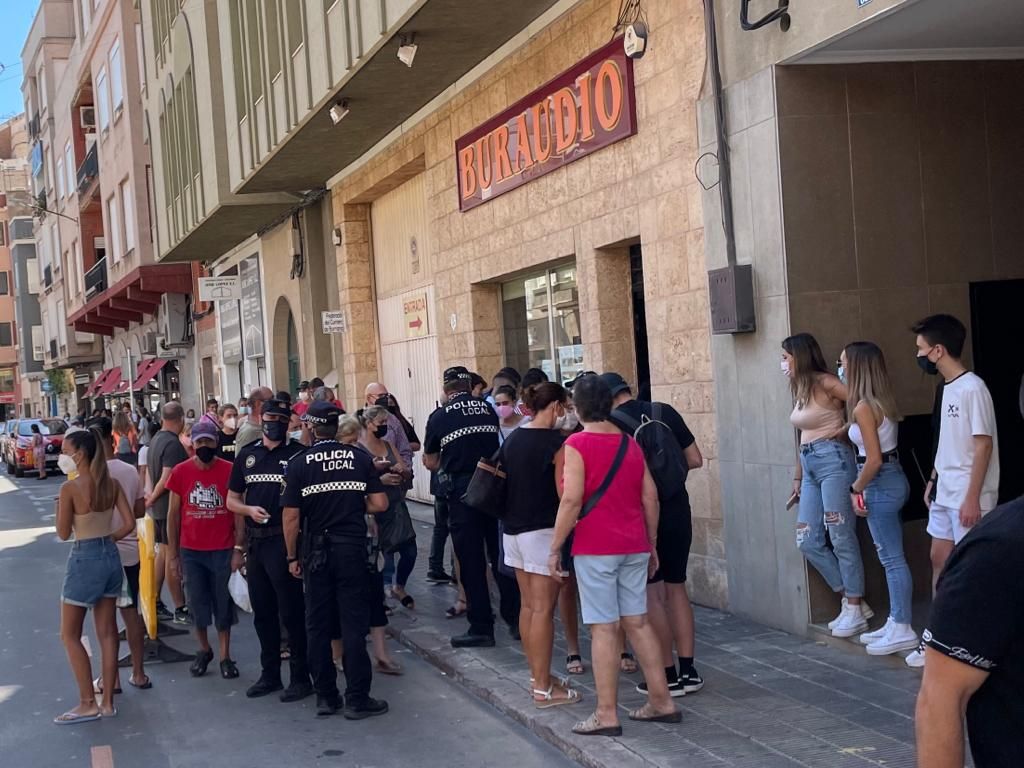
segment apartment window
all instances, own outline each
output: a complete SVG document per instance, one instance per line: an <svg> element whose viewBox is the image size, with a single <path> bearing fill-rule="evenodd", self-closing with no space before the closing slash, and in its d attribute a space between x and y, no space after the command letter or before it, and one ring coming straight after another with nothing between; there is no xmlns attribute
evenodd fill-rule
<svg viewBox="0 0 1024 768"><path fill-rule="evenodd" d="M38 260L35 258L26 259L27 288L30 295L38 295L40 291L39 280L39 273Z"/></svg>
<svg viewBox="0 0 1024 768"><path fill-rule="evenodd" d="M123 107L123 85L122 58L119 40L115 40L109 54L111 99L112 105L115 115L119 114Z"/></svg>
<svg viewBox="0 0 1024 768"><path fill-rule="evenodd" d="M42 325L35 325L31 327L32 345L32 359L40 362L44 360L45 339Z"/></svg>
<svg viewBox="0 0 1024 768"><path fill-rule="evenodd" d="M116 194L109 196L106 202L108 230L109 251L108 252L111 258L111 263L115 263L119 262L122 256L121 243L121 232L119 218L119 206Z"/></svg>
<svg viewBox="0 0 1024 768"><path fill-rule="evenodd" d="M134 248L136 243L134 212L132 189L127 177L120 185L120 195L122 210L122 216L124 231L124 250L126 254Z"/></svg>
<svg viewBox="0 0 1024 768"><path fill-rule="evenodd" d="M96 78L96 102L98 121L100 130L105 132L109 129L110 119L110 107L106 68L102 66L99 71Z"/></svg>
<svg viewBox="0 0 1024 768"><path fill-rule="evenodd" d="M65 196L64 184L65 180L64 159L58 159L56 166L56 189L57 199L63 199Z"/></svg>
<svg viewBox="0 0 1024 768"><path fill-rule="evenodd" d="M58 344L62 347L66 347L67 343L67 323L59 321L57 331ZM65 309L65 304L63 299L59 299L57 302L57 317L61 319L66 318Z"/></svg>
<svg viewBox="0 0 1024 768"><path fill-rule="evenodd" d="M73 284L76 288L78 294L84 294L84 268L81 250L81 245L79 241L75 240L72 245L71 254L71 267L73 275Z"/></svg>
<svg viewBox="0 0 1024 768"><path fill-rule="evenodd" d="M293 56L304 41L304 35L301 6L300 0L285 0L285 15L287 27L288 45L289 54Z"/></svg>
<svg viewBox="0 0 1024 768"><path fill-rule="evenodd" d="M4 271L0 273L0 295L10 295L10 276L8 272Z"/></svg>
<svg viewBox="0 0 1024 768"><path fill-rule="evenodd" d="M0 322L0 347L9 347L13 346L13 327L11 322Z"/></svg>
<svg viewBox="0 0 1024 768"><path fill-rule="evenodd" d="M136 23L134 27L136 40L137 64L140 86L140 90L145 94L147 81L145 72L144 45L144 41L141 24Z"/></svg>
<svg viewBox="0 0 1024 768"><path fill-rule="evenodd" d="M14 368L2 368L0 371L0 393L9 395L14 392L15 383Z"/></svg>
<svg viewBox="0 0 1024 768"><path fill-rule="evenodd" d="M0 220L0 246L6 245L6 223Z"/></svg>
<svg viewBox="0 0 1024 768"><path fill-rule="evenodd" d="M77 174L74 159L72 144L69 140L65 145L64 152L64 163L67 174L67 196L71 197L76 188Z"/></svg>

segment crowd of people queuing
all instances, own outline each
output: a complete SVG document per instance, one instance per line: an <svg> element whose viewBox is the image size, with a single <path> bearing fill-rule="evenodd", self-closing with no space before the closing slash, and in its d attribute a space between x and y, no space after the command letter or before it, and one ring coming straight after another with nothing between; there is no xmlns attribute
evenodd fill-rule
<svg viewBox="0 0 1024 768"><path fill-rule="evenodd" d="M385 385L372 382L354 416L318 378L301 384L295 396L260 386L234 404L209 400L200 418L172 400L155 415L125 406L68 431L60 466L69 476L58 501L58 533L75 539L63 588L62 634L80 692L80 704L56 720L67 724L116 715L113 695L120 692L114 603L121 605L133 662L129 685L151 687L142 664L143 627L138 614L138 549L134 522L148 513L156 535L158 596L165 585L173 606L157 605L159 618L192 626L198 648L189 672L201 677L216 657L224 679L240 676L229 645L236 612L228 586L233 572L245 572L260 648L260 676L246 691L250 698L276 693L285 703L316 695L316 714L358 719L386 713L388 704L371 696L372 673L403 674L384 643L389 597L414 610L409 581L418 555L407 501L417 451L430 474L435 518L426 581L459 587L447 617L467 620L466 632L451 637L454 648L496 645L490 581L498 588L498 614L526 653L532 701L539 710L582 701L570 678L585 673L578 619L588 626L597 695L593 713L572 727L580 735L620 735L618 675L642 670L647 704L627 714L635 721L680 722L673 698L700 691L705 683L695 666L694 616L685 584L693 528L686 476L704 465L695 437L672 405L639 399L620 374L585 372L565 383L551 382L542 370L501 369L489 382L460 365L444 370L441 397L421 439ZM912 577L903 550L901 514L910 490L896 449L900 418L883 354L871 341L847 344L832 372L813 336L801 333L783 340L781 367L791 386L799 445L790 506L798 506L795 525L798 550L841 598L841 612L828 626L835 637L858 637L872 656L913 650L906 663L927 668L921 706L932 707L946 665L965 662L988 675L1021 640L1020 627L1004 629L1001 647L954 617L972 595L969 547L956 546L996 505L999 472L994 410L985 383L961 364L965 327L949 315L935 315L915 325L918 364L925 373L940 374L934 466L926 491L937 597L929 627L919 639L911 620ZM889 586L889 617L871 632L856 517L865 517ZM478 510L465 500L482 458L501 468L505 482L500 509ZM92 607L102 651L102 675L94 681L80 639L86 609ZM569 646L563 674L553 671L554 616L559 612ZM971 731L991 727L994 704L983 701L966 710ZM978 661L957 653L969 638L990 651ZM450 535L454 552L452 573L446 570L445 548ZM216 654L207 633L211 623L218 633ZM337 687L337 670L345 672L344 695Z"/></svg>

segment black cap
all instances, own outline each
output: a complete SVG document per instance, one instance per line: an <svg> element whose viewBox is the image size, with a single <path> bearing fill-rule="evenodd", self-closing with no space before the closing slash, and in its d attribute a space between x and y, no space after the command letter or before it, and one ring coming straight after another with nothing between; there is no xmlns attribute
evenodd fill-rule
<svg viewBox="0 0 1024 768"><path fill-rule="evenodd" d="M298 391L304 391L308 389L311 383L307 380L304 380L299 383Z"/></svg>
<svg viewBox="0 0 1024 768"><path fill-rule="evenodd" d="M592 371L580 371L570 380L565 381L563 385L565 388L571 391L575 384L581 379L586 376L597 376L596 372Z"/></svg>
<svg viewBox="0 0 1024 768"><path fill-rule="evenodd" d="M471 375L467 368L463 366L453 366L445 370L443 374L443 383L448 384L462 381L471 382Z"/></svg>
<svg viewBox="0 0 1024 768"><path fill-rule="evenodd" d="M277 415L286 418L290 418L291 414L291 408L290 403L282 399L275 399L268 400L263 406L262 411L263 415Z"/></svg>
<svg viewBox="0 0 1024 768"><path fill-rule="evenodd" d="M601 373L599 377L611 390L612 397L616 396L622 392L630 389L629 385L619 373L611 372Z"/></svg>
<svg viewBox="0 0 1024 768"><path fill-rule="evenodd" d="M323 401L313 401L301 419L304 422L314 425L337 426L343 411L331 402Z"/></svg>

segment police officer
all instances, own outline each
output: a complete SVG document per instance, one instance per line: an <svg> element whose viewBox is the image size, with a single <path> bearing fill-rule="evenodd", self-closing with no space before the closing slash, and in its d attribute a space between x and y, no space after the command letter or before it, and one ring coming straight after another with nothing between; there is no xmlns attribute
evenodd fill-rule
<svg viewBox="0 0 1024 768"><path fill-rule="evenodd" d="M304 449L303 445L287 440L287 430L291 412L288 402L272 399L264 405L261 416L263 439L243 447L232 466L227 506L232 512L245 517L247 540L247 578L254 617L254 624L261 646L261 676L245 693L250 698L262 697L282 689L281 670L281 623L287 631L290 660L290 684L280 697L283 702L299 701L313 693L309 675L302 585L290 575L286 558L281 508L281 495L285 471L290 460Z"/></svg>
<svg viewBox="0 0 1024 768"><path fill-rule="evenodd" d="M302 418L312 432L313 444L294 457L288 466L282 504L287 557L292 576L304 578L310 664L317 698L317 715L331 715L343 707L345 719L358 720L388 712L388 703L369 697L372 675L365 639L369 631L370 611L366 514L386 512L389 503L370 454L354 445L345 445L336 440L341 409L331 402L313 401ZM343 702L339 695L330 643L335 615L341 624L347 687Z"/></svg>
<svg viewBox="0 0 1024 768"><path fill-rule="evenodd" d="M499 444L499 419L489 403L471 394L472 380L470 372L460 365L446 370L442 379L447 402L432 413L427 423L423 462L428 471L438 471L437 492L448 502L450 530L468 605L469 630L466 634L450 638L453 647L494 647L494 623L486 574L488 554L501 599L501 613L514 635L518 625L520 598L515 581L499 571L497 521L463 503L462 499L479 459L495 455Z"/></svg>

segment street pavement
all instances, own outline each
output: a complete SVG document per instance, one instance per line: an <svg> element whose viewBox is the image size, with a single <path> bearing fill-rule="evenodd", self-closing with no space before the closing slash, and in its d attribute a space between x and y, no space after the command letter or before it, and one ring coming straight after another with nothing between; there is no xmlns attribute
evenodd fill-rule
<svg viewBox="0 0 1024 768"><path fill-rule="evenodd" d="M3 474L0 478L0 766L7 768L46 768L71 765L93 768L241 768L269 766L406 766L450 768L477 766L560 767L573 765L564 755L457 684L442 671L395 643L392 650L407 672L402 678L375 676L373 693L390 703L389 715L361 722L314 718L312 698L296 704L282 704L273 696L257 700L245 699L244 690L258 675L258 646L249 615L244 615L233 636L233 653L242 677L229 682L218 677L216 660L205 678L191 679L186 663L148 666L155 687L147 692L127 687L127 670L121 670L125 694L115 699L120 712L115 719L72 726L54 726L52 718L77 703L77 694L59 637L59 595L68 545L59 541L54 531L54 499L62 478L16 480ZM189 634L169 638L168 644L188 653L194 651ZM86 627L90 648L99 649L89 620Z"/></svg>

